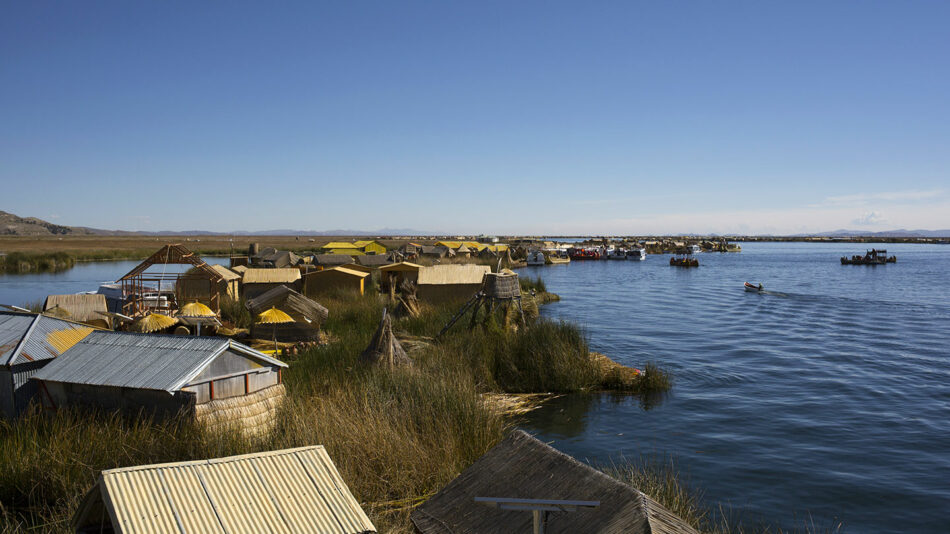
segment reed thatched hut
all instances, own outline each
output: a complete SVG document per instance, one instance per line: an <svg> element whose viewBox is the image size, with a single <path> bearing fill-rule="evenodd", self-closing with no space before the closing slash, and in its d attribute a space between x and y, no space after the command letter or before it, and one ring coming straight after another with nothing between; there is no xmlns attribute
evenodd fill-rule
<svg viewBox="0 0 950 534"><path fill-rule="evenodd" d="M304 278L304 293L310 297L338 290L354 291L363 294L365 290L365 280L369 277L369 273L348 269L341 266L328 269L307 273Z"/></svg>
<svg viewBox="0 0 950 534"><path fill-rule="evenodd" d="M96 331L91 333L34 375L33 380L38 381L43 404L52 409L75 405L121 411L133 415L143 411L161 418L182 414L212 426L220 424L241 424L247 430L255 431L273 425L277 408L285 396L280 373L286 364L251 348L225 338Z"/></svg>
<svg viewBox="0 0 950 534"><path fill-rule="evenodd" d="M301 287L301 274L299 269L295 268L252 268L245 271L242 280L242 284L244 297L248 299L254 298L276 287L282 286L286 286L298 291Z"/></svg>
<svg viewBox="0 0 950 534"><path fill-rule="evenodd" d="M38 391L36 383L31 380L35 373L94 331L92 327L74 322L38 314L0 311L0 416L7 419L13 419L23 411L35 397Z"/></svg>
<svg viewBox="0 0 950 534"><path fill-rule="evenodd" d="M484 265L462 264L460 265L439 265L428 267L423 267L419 270L417 283L418 289L417 296L421 300L433 303L471 298L480 289L485 275L491 272L490 267Z"/></svg>
<svg viewBox="0 0 950 534"><path fill-rule="evenodd" d="M275 325L252 324L250 333L251 337L257 339L268 339L275 336L277 340L285 342L310 341L319 341L320 331L322 325L328 317L328 309L313 300L285 286L278 286L246 302L246 307L255 317L267 310L275 307L288 314L295 322Z"/></svg>
<svg viewBox="0 0 950 534"><path fill-rule="evenodd" d="M60 318L75 321L99 328L111 328L105 294L67 294L65 295L49 295L44 304L44 313L55 315Z"/></svg>
<svg viewBox="0 0 950 534"><path fill-rule="evenodd" d="M323 446L317 445L213 459L127 467L102 471L95 484L82 501L72 520L71 528L78 533L114 532L127 534L186 533L316 532L328 534L372 534L377 531L349 490Z"/></svg>
<svg viewBox="0 0 950 534"><path fill-rule="evenodd" d="M695 529L644 493L545 444L518 429L480 458L438 493L413 511L410 518L420 534L519 534L532 531L533 518L530 512L498 509L475 501L475 497L599 502L597 509L580 509L571 513L559 513L548 519L545 532L550 533L697 534Z"/></svg>
<svg viewBox="0 0 950 534"><path fill-rule="evenodd" d="M415 284L418 279L418 274L422 266L411 262L400 262L383 266L379 268L381 274L380 279L381 290L389 291L391 286L397 288L405 281Z"/></svg>

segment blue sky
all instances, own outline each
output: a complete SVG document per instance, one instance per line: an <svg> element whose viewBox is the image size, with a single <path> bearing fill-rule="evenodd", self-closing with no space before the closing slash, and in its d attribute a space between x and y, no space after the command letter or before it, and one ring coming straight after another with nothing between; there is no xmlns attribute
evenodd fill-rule
<svg viewBox="0 0 950 534"><path fill-rule="evenodd" d="M950 2L338 2L334 3L146 2L31 2L4 2L0 14L0 209L64 224L123 229L182 230L346 229L409 228L456 233L668 233L691 232L792 233L838 229L950 228Z"/></svg>

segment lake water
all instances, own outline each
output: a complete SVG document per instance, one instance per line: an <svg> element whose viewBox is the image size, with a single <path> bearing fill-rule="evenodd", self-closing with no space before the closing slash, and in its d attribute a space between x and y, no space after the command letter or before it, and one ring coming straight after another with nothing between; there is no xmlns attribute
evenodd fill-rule
<svg viewBox="0 0 950 534"><path fill-rule="evenodd" d="M689 269L669 267L669 256L649 256L645 262L593 261L523 269L522 275L541 275L549 288L563 299L542 309L545 315L573 320L587 328L592 348L635 368L652 359L675 374L673 391L661 402L645 408L636 397L607 395L562 397L529 415L524 428L571 455L594 462L607 462L625 457L669 458L713 502L729 505L745 520L789 528L801 525L809 518L822 528L841 520L847 532L950 532L950 245L883 245L899 262L882 266L841 266L838 257L865 252L863 244L744 243L741 254L700 253L701 268ZM743 281L763 282L767 294L744 293Z"/></svg>
<svg viewBox="0 0 950 534"><path fill-rule="evenodd" d="M100 284L114 281L123 276L142 262L124 259L123 261L95 262L82 262L65 271L54 273L0 274L0 304L10 304L18 306L28 305L35 302L42 304L48 294L70 294L97 290ZM204 261L210 264L228 265L229 257L201 257ZM180 272L187 269L186 266L168 265L167 273Z"/></svg>

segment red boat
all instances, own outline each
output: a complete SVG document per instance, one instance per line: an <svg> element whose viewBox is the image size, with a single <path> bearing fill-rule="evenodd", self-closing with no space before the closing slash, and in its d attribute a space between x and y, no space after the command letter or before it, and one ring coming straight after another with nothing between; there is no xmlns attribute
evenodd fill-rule
<svg viewBox="0 0 950 534"><path fill-rule="evenodd" d="M572 260L593 260L600 259L601 255L598 250L590 249L576 248L572 248L568 250L569 258Z"/></svg>

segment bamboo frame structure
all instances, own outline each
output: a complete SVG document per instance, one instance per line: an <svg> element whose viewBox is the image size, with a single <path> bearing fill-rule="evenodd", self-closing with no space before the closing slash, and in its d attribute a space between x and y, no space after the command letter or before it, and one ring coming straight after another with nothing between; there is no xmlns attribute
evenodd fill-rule
<svg viewBox="0 0 950 534"><path fill-rule="evenodd" d="M220 311L219 303L218 286L223 281L223 277L195 254L180 244L167 244L118 280L121 284L126 300L123 306L123 314L133 317L139 317L151 312L161 313L170 315L177 311L178 303L181 299L179 293L180 283L185 280L208 281L208 305L216 314ZM149 272L151 266L190 265L194 268L188 273L166 273L163 268L161 273ZM162 282L174 281L176 302L167 301L163 303L161 297L163 289ZM157 284L154 289L157 293L154 305L146 304L145 293L153 290L149 283Z"/></svg>

